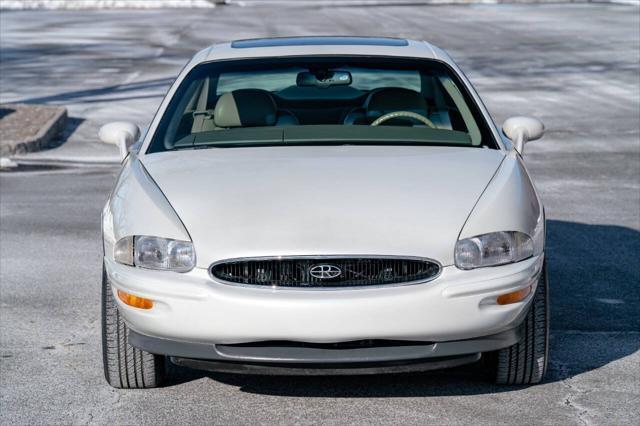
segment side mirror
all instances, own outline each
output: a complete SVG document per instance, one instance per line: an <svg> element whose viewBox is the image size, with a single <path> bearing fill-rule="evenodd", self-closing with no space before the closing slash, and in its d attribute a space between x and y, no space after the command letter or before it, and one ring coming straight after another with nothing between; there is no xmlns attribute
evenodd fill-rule
<svg viewBox="0 0 640 426"><path fill-rule="evenodd" d="M513 143L516 150L522 155L525 143L541 138L543 136L545 129L544 124L538 119L529 117L515 116L507 119L504 123L502 128L504 133Z"/></svg>
<svg viewBox="0 0 640 426"><path fill-rule="evenodd" d="M121 159L123 159L127 156L129 148L132 145L137 141L140 136L140 131L137 125L129 122L112 122L101 127L99 131L99 137L104 143L117 145L119 149Z"/></svg>

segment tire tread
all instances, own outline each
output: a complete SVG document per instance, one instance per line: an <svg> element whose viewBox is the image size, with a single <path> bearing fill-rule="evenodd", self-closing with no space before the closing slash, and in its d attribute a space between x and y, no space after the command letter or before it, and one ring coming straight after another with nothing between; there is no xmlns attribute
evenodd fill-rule
<svg viewBox="0 0 640 426"><path fill-rule="evenodd" d="M102 292L102 346L104 373L106 381L115 388L132 389L153 388L160 385L164 377L164 367L165 357L149 353L131 346L128 341L128 328L119 311L106 273L103 267Z"/></svg>
<svg viewBox="0 0 640 426"><path fill-rule="evenodd" d="M546 262L543 267L531 307L524 320L524 334L521 341L509 347L499 350L492 359L495 382L499 384L518 385L540 383L545 376L548 360L549 302Z"/></svg>

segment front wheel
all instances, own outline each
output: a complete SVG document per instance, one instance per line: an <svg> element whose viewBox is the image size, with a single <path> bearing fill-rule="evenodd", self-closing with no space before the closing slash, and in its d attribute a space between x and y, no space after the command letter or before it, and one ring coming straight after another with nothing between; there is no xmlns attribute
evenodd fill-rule
<svg viewBox="0 0 640 426"><path fill-rule="evenodd" d="M103 266L102 285L102 342L103 362L105 378L110 385L116 388L132 389L153 388L161 384L165 376L165 357L146 352L131 346L128 342L128 328L120 314L106 272Z"/></svg>
<svg viewBox="0 0 640 426"><path fill-rule="evenodd" d="M488 355L490 367L494 374L494 379L497 384L517 385L536 384L542 381L547 369L549 349L549 297L546 261L540 276L535 295L524 322L524 335L521 341L511 346Z"/></svg>

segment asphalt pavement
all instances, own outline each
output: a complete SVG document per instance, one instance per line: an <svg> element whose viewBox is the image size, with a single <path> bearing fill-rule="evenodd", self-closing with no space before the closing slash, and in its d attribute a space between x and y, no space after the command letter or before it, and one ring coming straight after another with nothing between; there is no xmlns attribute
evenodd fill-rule
<svg viewBox="0 0 640 426"><path fill-rule="evenodd" d="M61 148L40 154L50 164L25 166L16 171L0 173L0 424L96 424L399 423L471 424L637 424L640 413L640 67L640 9L632 6L594 4L554 5L337 7L287 6L220 7L212 10L179 10L75 12L3 12L0 16L0 101L61 104L67 106L73 123ZM544 140L527 145L525 158L544 200L548 219L548 258L552 303L551 363L546 383L530 387L499 387L491 384L473 367L423 374L364 377L259 377L201 373L176 367L170 385L160 389L137 391L112 390L103 379L100 346L100 290L101 258L99 214L118 171L117 166L80 165L72 167L55 164L58 158L113 158L115 150L98 142L95 133L100 124L114 119L131 119L145 127L174 76L192 53L218 40L304 34L390 35L430 40L451 52L475 85L498 123L513 113L540 117L549 128Z"/></svg>

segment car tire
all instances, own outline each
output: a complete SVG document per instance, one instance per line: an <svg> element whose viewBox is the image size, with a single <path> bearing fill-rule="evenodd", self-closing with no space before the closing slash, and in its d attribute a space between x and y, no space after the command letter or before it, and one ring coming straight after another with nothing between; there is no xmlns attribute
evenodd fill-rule
<svg viewBox="0 0 640 426"><path fill-rule="evenodd" d="M547 368L549 352L549 296L547 270L545 261L533 300L524 321L524 336L518 343L490 354L489 359L495 382L498 384L515 385L539 384L543 379Z"/></svg>
<svg viewBox="0 0 640 426"><path fill-rule="evenodd" d="M131 346L128 342L128 328L119 311L106 272L103 266L102 283L102 346L104 373L107 382L115 388L130 389L155 388L161 384L165 376L165 357L146 352Z"/></svg>

